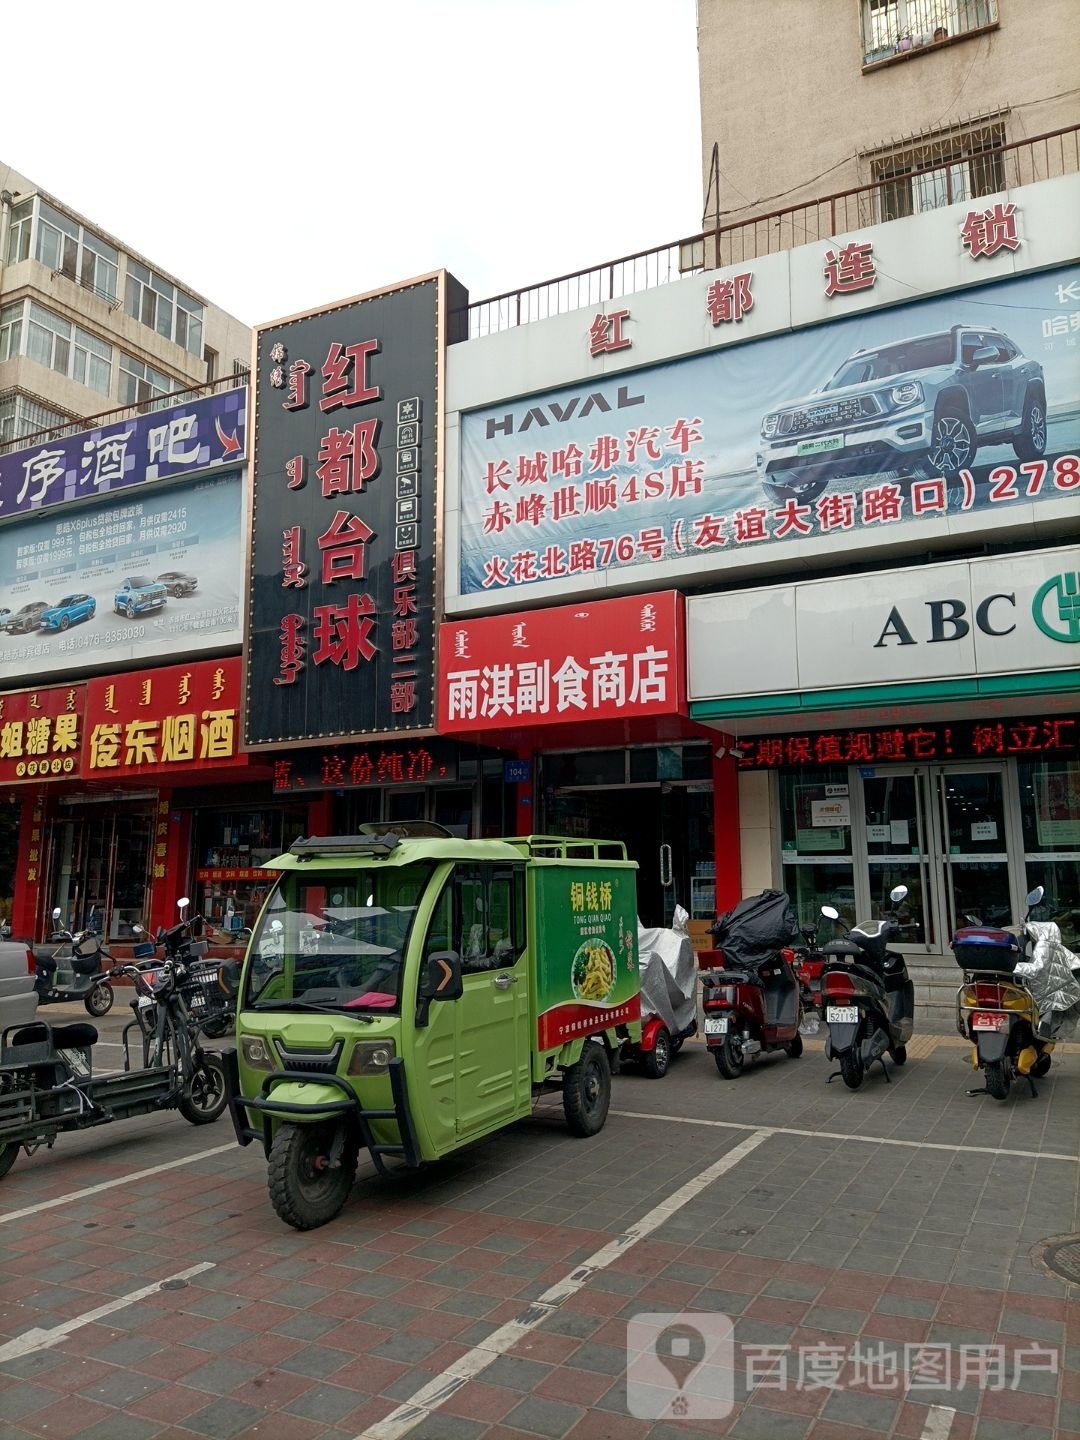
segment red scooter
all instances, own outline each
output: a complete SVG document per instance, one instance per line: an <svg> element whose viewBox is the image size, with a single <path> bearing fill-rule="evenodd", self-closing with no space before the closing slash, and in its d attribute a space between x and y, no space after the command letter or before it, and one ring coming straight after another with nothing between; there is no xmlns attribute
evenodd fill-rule
<svg viewBox="0 0 1080 1440"><path fill-rule="evenodd" d="M766 891L742 902L711 927L723 956L723 965L703 975L704 1032L707 1046L723 1079L735 1079L742 1073L747 1057L782 1049L793 1060L804 1052L799 1028L802 1018L801 986L785 949L799 933L787 895L777 891Z"/></svg>

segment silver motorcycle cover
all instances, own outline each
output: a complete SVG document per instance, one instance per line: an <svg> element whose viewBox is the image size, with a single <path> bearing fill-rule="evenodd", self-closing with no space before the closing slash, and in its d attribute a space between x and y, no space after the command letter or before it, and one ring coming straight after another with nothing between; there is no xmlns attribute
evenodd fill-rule
<svg viewBox="0 0 1080 1440"><path fill-rule="evenodd" d="M638 924L639 966L641 997L641 1017L643 1022L654 1016L661 1020L670 1033L677 1034L687 1029L696 1017L697 967L691 940L685 928L686 912L679 906L675 913L675 928L648 928Z"/></svg>
<svg viewBox="0 0 1080 1440"><path fill-rule="evenodd" d="M1059 926L1053 921L1028 921L1024 928L1033 945L1032 956L1017 963L1014 974L1023 981L1033 998L1041 1017L1052 1021L1054 1040L1066 1040L1075 1032L1080 1021L1080 958L1062 943Z"/></svg>

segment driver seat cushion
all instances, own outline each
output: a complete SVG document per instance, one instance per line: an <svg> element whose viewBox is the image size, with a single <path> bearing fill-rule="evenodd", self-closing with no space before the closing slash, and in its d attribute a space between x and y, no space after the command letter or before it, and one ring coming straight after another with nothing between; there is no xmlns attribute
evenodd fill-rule
<svg viewBox="0 0 1080 1440"><path fill-rule="evenodd" d="M51 1038L53 1046L56 1050L73 1049L84 1049L92 1046L99 1040L99 1033L95 1026L86 1022L74 1022L70 1024L57 1026L46 1026L43 1021L16 1031L9 1039L8 1044L14 1047L39 1044L45 1037L43 1032L47 1031Z"/></svg>

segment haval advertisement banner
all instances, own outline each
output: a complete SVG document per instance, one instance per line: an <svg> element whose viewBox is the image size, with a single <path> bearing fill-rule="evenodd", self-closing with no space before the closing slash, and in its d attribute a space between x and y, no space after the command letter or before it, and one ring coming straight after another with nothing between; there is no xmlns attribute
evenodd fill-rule
<svg viewBox="0 0 1080 1440"><path fill-rule="evenodd" d="M514 605L523 587L617 586L650 564L663 585L678 575L720 575L747 563L742 557L787 543L777 561L821 549L821 539L840 538L852 555L893 537L907 539L973 512L1001 512L1080 495L1080 279L1075 269L1037 273L713 350L639 370L592 378L563 389L515 398L461 414L459 595Z"/></svg>

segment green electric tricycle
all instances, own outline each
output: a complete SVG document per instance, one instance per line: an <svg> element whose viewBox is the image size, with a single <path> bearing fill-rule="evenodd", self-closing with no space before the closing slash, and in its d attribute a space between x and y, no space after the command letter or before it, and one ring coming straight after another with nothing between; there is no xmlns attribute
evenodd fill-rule
<svg viewBox="0 0 1080 1440"><path fill-rule="evenodd" d="M341 1210L351 1190L362 1147L380 1173L437 1159L526 1116L544 1087L561 1085L566 1120L574 1135L593 1136L605 1123L619 1046L640 1036L635 865L618 843L550 837L473 840L407 833L400 827L380 833L300 839L266 867L282 871L263 908L246 955L236 1024L237 1048L223 1052L231 1114L240 1145L261 1139L268 1158L270 1198L280 1218L302 1231L327 1222Z"/></svg>

